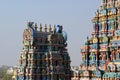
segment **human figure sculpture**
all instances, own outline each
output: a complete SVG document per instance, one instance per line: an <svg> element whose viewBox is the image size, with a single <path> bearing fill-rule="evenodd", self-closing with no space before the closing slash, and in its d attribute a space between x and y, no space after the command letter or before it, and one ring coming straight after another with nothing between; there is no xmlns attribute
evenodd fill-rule
<svg viewBox="0 0 120 80"><path fill-rule="evenodd" d="M119 60L120 58L120 47L118 47L118 52L117 50L118 54L116 57L118 57Z"/></svg>
<svg viewBox="0 0 120 80"><path fill-rule="evenodd" d="M99 31L103 30L102 29L102 23L101 22L97 25L99 25Z"/></svg>
<svg viewBox="0 0 120 80"><path fill-rule="evenodd" d="M113 21L111 23L111 29L114 30L115 25Z"/></svg>
<svg viewBox="0 0 120 80"><path fill-rule="evenodd" d="M107 4L109 9L111 3L111 2L112 1L108 0Z"/></svg>
<svg viewBox="0 0 120 80"><path fill-rule="evenodd" d="M92 60L95 61L96 59L96 57L94 53L92 53Z"/></svg>
<svg viewBox="0 0 120 80"><path fill-rule="evenodd" d="M112 62L111 71L115 71L116 69L116 67L114 63L113 64Z"/></svg>
<svg viewBox="0 0 120 80"><path fill-rule="evenodd" d="M115 7L119 6L118 5L118 1L115 2Z"/></svg>
<svg viewBox="0 0 120 80"><path fill-rule="evenodd" d="M99 55L100 60L102 60L102 54Z"/></svg>
<svg viewBox="0 0 120 80"><path fill-rule="evenodd" d="M120 13L120 8L118 8L117 11L117 13Z"/></svg>
<svg viewBox="0 0 120 80"><path fill-rule="evenodd" d="M114 48L111 52L111 56L110 54L112 60L116 60L116 57L115 50Z"/></svg>
<svg viewBox="0 0 120 80"><path fill-rule="evenodd" d="M84 53L82 56L83 61L84 60L86 60L86 55Z"/></svg>
<svg viewBox="0 0 120 80"><path fill-rule="evenodd" d="M107 57L105 52L103 55L103 60L106 60Z"/></svg>
<svg viewBox="0 0 120 80"><path fill-rule="evenodd" d="M118 0L118 5L116 6L120 6L120 0Z"/></svg>
<svg viewBox="0 0 120 80"><path fill-rule="evenodd" d="M120 19L118 19L118 29L120 29ZM119 8L119 10L120 10L120 9Z"/></svg>
<svg viewBox="0 0 120 80"><path fill-rule="evenodd" d="M120 59L119 58L119 53L116 53L116 60Z"/></svg>
<svg viewBox="0 0 120 80"><path fill-rule="evenodd" d="M111 53L110 58L111 62L113 60L112 55Z"/></svg>
<svg viewBox="0 0 120 80"><path fill-rule="evenodd" d="M62 31L63 27L61 25L57 25L57 33L62 33Z"/></svg>
<svg viewBox="0 0 120 80"><path fill-rule="evenodd" d="M106 31L107 30L107 26L106 22L103 22L102 24L103 28L102 26L102 31Z"/></svg>
<svg viewBox="0 0 120 80"><path fill-rule="evenodd" d="M95 24L95 32L98 32L98 24Z"/></svg>
<svg viewBox="0 0 120 80"><path fill-rule="evenodd" d="M103 8L106 9L107 5L106 7L106 3L103 3Z"/></svg>

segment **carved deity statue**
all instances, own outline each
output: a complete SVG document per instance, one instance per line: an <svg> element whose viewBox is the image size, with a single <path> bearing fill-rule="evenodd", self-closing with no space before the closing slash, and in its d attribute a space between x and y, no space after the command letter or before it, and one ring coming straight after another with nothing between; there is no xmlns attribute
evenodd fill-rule
<svg viewBox="0 0 120 80"><path fill-rule="evenodd" d="M118 47L116 58L119 59L120 59L120 47Z"/></svg>
<svg viewBox="0 0 120 80"><path fill-rule="evenodd" d="M84 53L82 56L82 60L86 60L86 55Z"/></svg>
<svg viewBox="0 0 120 80"><path fill-rule="evenodd" d="M108 5L111 7L113 7L114 1L112 0L108 0Z"/></svg>
<svg viewBox="0 0 120 80"><path fill-rule="evenodd" d="M105 52L103 55L103 60L106 60L107 57Z"/></svg>
<svg viewBox="0 0 120 80"><path fill-rule="evenodd" d="M111 29L114 30L115 28L115 24L113 20L111 23Z"/></svg>
<svg viewBox="0 0 120 80"><path fill-rule="evenodd" d="M118 20L118 29L120 29L120 17Z"/></svg>
<svg viewBox="0 0 120 80"><path fill-rule="evenodd" d="M100 60L102 60L102 54L100 54L99 57Z"/></svg>
<svg viewBox="0 0 120 80"><path fill-rule="evenodd" d="M106 31L107 29L107 23L106 22L102 22L102 31Z"/></svg>
<svg viewBox="0 0 120 80"><path fill-rule="evenodd" d="M111 52L111 56L110 54L111 60L116 60L116 57L115 50L114 48Z"/></svg>
<svg viewBox="0 0 120 80"><path fill-rule="evenodd" d="M96 59L96 57L94 53L93 52L90 56L91 60L95 61Z"/></svg>

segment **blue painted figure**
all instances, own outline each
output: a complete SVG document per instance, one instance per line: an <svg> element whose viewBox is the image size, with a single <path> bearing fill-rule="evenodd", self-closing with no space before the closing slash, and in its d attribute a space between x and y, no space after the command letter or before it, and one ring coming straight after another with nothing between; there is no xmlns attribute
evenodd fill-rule
<svg viewBox="0 0 120 80"><path fill-rule="evenodd" d="M62 29L63 29L62 25L57 25L57 33L62 33Z"/></svg>

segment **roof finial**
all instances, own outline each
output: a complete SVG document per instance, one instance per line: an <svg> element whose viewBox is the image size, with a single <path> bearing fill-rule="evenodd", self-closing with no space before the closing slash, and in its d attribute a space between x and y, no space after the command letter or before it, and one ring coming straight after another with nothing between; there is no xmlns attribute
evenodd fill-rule
<svg viewBox="0 0 120 80"><path fill-rule="evenodd" d="M33 30L33 26L34 22L27 22L27 24L28 28L32 28Z"/></svg>
<svg viewBox="0 0 120 80"><path fill-rule="evenodd" d="M45 24L44 31L47 32L47 24Z"/></svg>
<svg viewBox="0 0 120 80"><path fill-rule="evenodd" d="M54 31L52 32L56 33L56 25L54 25Z"/></svg>
<svg viewBox="0 0 120 80"><path fill-rule="evenodd" d="M40 32L42 32L42 24L40 24Z"/></svg>
<svg viewBox="0 0 120 80"><path fill-rule="evenodd" d="M49 26L49 32L51 32L52 28L51 27L51 23Z"/></svg>
<svg viewBox="0 0 120 80"><path fill-rule="evenodd" d="M37 23L35 23L35 28L36 32L37 30L38 26L37 28Z"/></svg>

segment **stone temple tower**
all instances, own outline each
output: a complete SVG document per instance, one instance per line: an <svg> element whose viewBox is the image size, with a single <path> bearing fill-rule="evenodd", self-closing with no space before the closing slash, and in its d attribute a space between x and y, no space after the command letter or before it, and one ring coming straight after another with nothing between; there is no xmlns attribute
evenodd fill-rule
<svg viewBox="0 0 120 80"><path fill-rule="evenodd" d="M19 61L19 67L16 71L14 75L14 80L71 80L70 69L70 59L69 55L67 51L67 34L62 29L64 28L60 25L54 26L54 28L52 31L51 24L47 30L47 25L45 25L44 30L43 32L42 27L41 23L40 26L39 31L37 28L37 24L35 24L32 22L28 22L28 28L24 30L23 35L23 48L21 52L21 55Z"/></svg>
<svg viewBox="0 0 120 80"><path fill-rule="evenodd" d="M92 37L86 39L85 43L81 49L82 59L82 63L79 68L78 73L75 73L76 76L77 74L77 79L74 80L120 80L120 0L101 0L102 2L101 6L99 8L96 12L96 14L92 20L93 24L93 29L92 34L91 32Z"/></svg>

